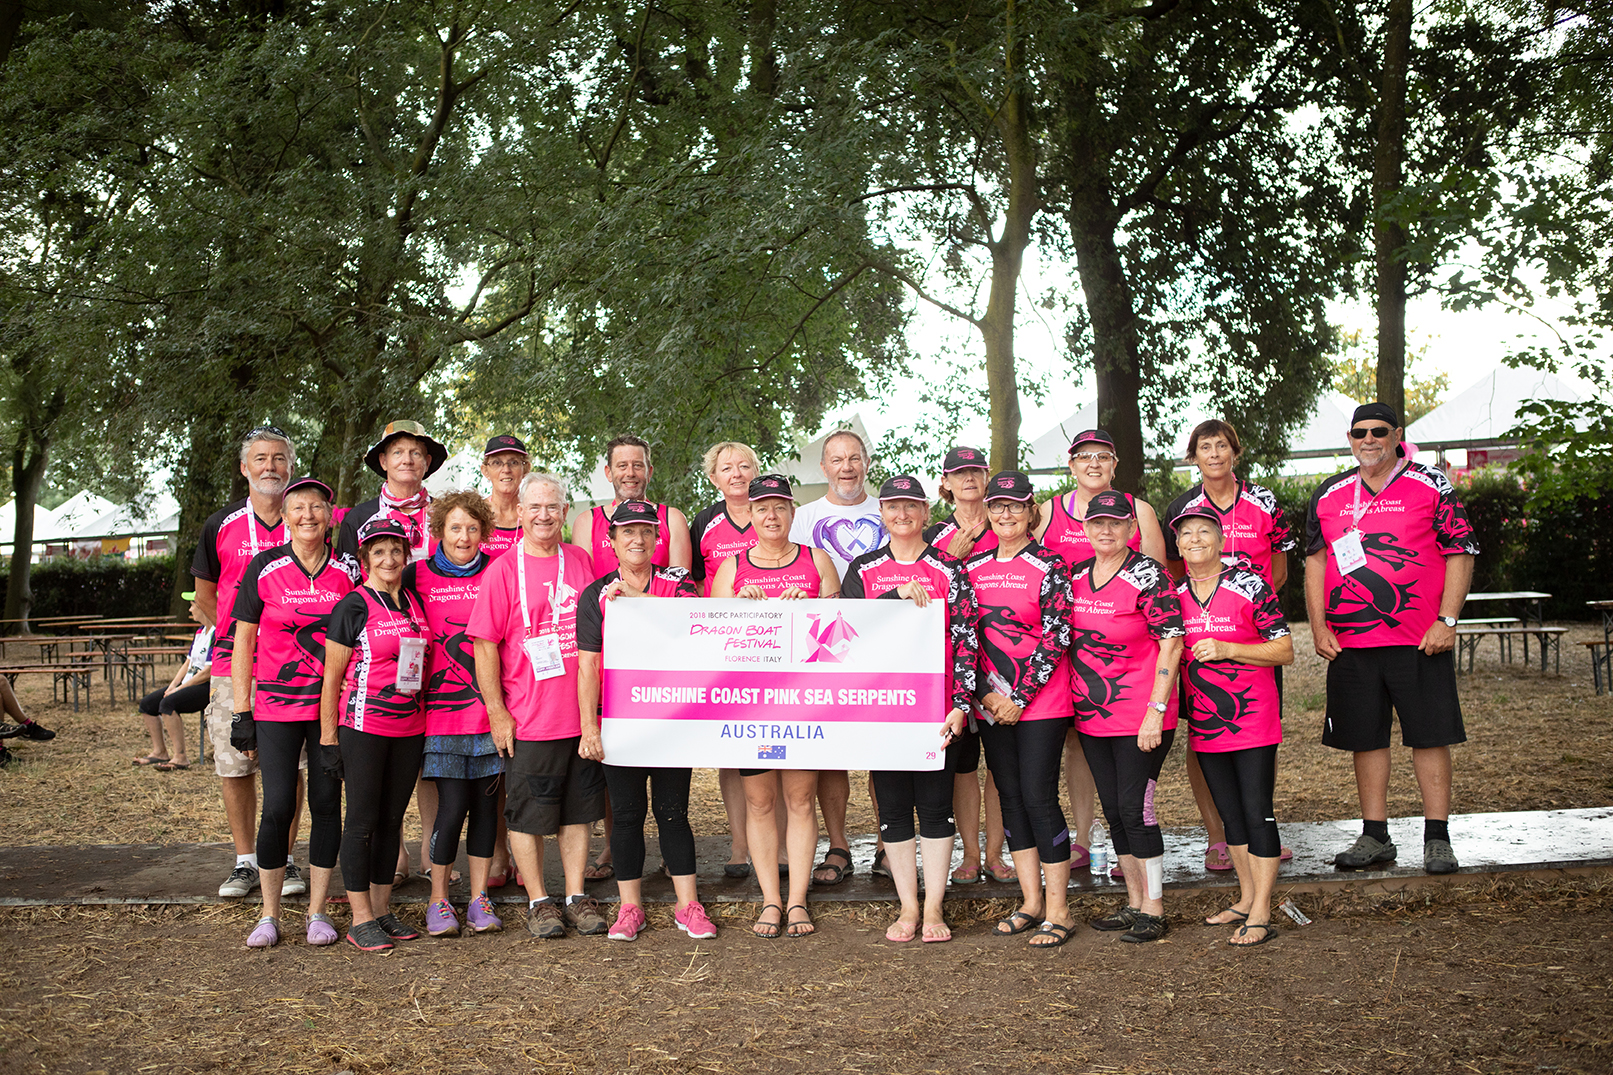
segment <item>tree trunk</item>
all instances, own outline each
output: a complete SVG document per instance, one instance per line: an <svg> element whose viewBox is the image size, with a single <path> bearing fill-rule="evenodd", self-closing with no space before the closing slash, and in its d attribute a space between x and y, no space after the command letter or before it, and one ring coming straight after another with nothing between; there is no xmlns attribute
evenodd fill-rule
<svg viewBox="0 0 1613 1075"><path fill-rule="evenodd" d="M17 634L29 634L28 620L33 600L30 583L34 533L34 511L48 462L49 438L29 431L19 435L19 443L13 454L12 467L12 483L16 515L13 536L13 553L9 569L4 618L21 622L4 624L8 628L15 628Z"/></svg>
<svg viewBox="0 0 1613 1075"><path fill-rule="evenodd" d="M994 470L1018 469L1021 415L1015 367L1014 337L1017 290L1025 251L1029 245L1031 225L1040 207L1036 152L1029 131L1029 122L1022 94L1016 89L1009 92L995 118L1007 162L1007 209L1000 238L991 244L992 276L986 311L979 324L985 351L992 434L991 463ZM1017 52L1010 46L1010 68L1017 59Z"/></svg>
<svg viewBox="0 0 1613 1075"><path fill-rule="evenodd" d="M1407 86L1413 14L1412 0L1390 0L1386 18L1373 180L1374 220L1373 234L1376 269L1378 336L1377 399L1391 406L1404 423L1405 317L1408 272L1406 263L1407 229L1401 220L1392 218L1389 204L1401 191L1404 180Z"/></svg>

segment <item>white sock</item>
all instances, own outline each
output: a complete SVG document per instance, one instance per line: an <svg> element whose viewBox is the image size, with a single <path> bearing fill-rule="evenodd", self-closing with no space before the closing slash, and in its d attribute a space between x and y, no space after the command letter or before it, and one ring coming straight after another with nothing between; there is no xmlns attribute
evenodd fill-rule
<svg viewBox="0 0 1613 1075"><path fill-rule="evenodd" d="M586 897L584 893L578 893L580 894L570 895L566 898L566 905L569 906Z"/></svg>
<svg viewBox="0 0 1613 1075"><path fill-rule="evenodd" d="M255 852L247 855L237 855L237 866L249 866L254 869L258 869L258 861Z"/></svg>

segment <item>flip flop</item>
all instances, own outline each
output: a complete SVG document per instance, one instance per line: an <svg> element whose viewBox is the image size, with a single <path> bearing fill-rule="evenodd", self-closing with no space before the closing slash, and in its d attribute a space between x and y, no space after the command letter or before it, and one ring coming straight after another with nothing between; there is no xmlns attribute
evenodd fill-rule
<svg viewBox="0 0 1613 1075"><path fill-rule="evenodd" d="M1279 858L1279 862L1288 861L1293 858L1293 852L1291 848L1287 846L1282 846Z"/></svg>
<svg viewBox="0 0 1613 1075"><path fill-rule="evenodd" d="M1239 948L1247 948L1260 946L1276 938L1279 933L1268 923L1249 923L1242 926L1236 931L1235 936L1242 936L1252 929L1259 929L1264 931L1261 940L1244 943L1238 943L1230 939L1227 941L1228 946Z"/></svg>
<svg viewBox="0 0 1613 1075"><path fill-rule="evenodd" d="M1206 916L1203 920L1204 926L1217 926L1232 925L1247 921L1248 913L1240 912L1231 906L1215 914L1231 914L1237 917L1232 921L1214 921L1215 916Z"/></svg>
<svg viewBox="0 0 1613 1075"><path fill-rule="evenodd" d="M608 880L615 877L614 864L607 862L596 862L584 869L583 878L585 882Z"/></svg>
<svg viewBox="0 0 1613 1075"><path fill-rule="evenodd" d="M1229 854L1227 845L1224 841L1209 845L1205 855L1204 864L1206 869L1215 872L1222 872L1231 871L1234 867Z"/></svg>
<svg viewBox="0 0 1613 1075"><path fill-rule="evenodd" d="M952 940L952 934L949 927L945 923L925 925L922 931L922 943L931 943L948 942Z"/></svg>
<svg viewBox="0 0 1613 1075"><path fill-rule="evenodd" d="M971 862L962 864L950 874L949 881L954 884L970 884L979 883L983 880L980 862Z"/></svg>
<svg viewBox="0 0 1613 1075"><path fill-rule="evenodd" d="M149 756L132 759L132 767L155 767L159 765L168 763L171 759L167 757L160 758L156 758Z"/></svg>
<svg viewBox="0 0 1613 1075"><path fill-rule="evenodd" d="M189 763L165 762L154 765L158 772L163 772L188 771L191 767Z"/></svg>
<svg viewBox="0 0 1613 1075"><path fill-rule="evenodd" d="M1036 949L1048 949L1060 947L1067 943L1073 934L1074 926L1066 926L1050 921L1045 921L1029 943L1029 947ZM1036 943L1038 937L1051 937L1056 938L1050 942Z"/></svg>
<svg viewBox="0 0 1613 1075"><path fill-rule="evenodd" d="M1012 865L1004 864L1000 862L988 862L986 869L996 881L1003 883L1017 881L1017 872Z"/></svg>
<svg viewBox="0 0 1613 1075"><path fill-rule="evenodd" d="M897 943L904 943L911 942L918 934L918 924L898 920L889 927L885 934L885 939L890 942Z"/></svg>
<svg viewBox="0 0 1613 1075"><path fill-rule="evenodd" d="M1037 917L1022 911L1015 911L1008 918L999 921L994 929L994 936L1010 936L1022 933L1034 928L1040 921ZM1004 929L1004 925L1010 928Z"/></svg>

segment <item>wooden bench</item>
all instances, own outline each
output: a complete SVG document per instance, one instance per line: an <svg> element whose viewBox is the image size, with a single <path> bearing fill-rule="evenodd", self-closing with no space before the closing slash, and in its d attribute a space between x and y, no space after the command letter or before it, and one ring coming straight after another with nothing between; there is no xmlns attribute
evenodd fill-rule
<svg viewBox="0 0 1613 1075"><path fill-rule="evenodd" d="M1458 648L1457 667L1461 671L1461 658L1465 654L1467 658L1467 672L1472 672L1478 644L1486 637L1496 637L1505 654L1509 639L1520 636L1537 638L1540 644L1540 671L1545 672L1549 649L1553 662L1553 670L1560 675L1560 644L1562 636L1569 632L1567 628L1532 625L1516 627L1477 627L1465 628L1459 625L1456 631Z"/></svg>
<svg viewBox="0 0 1613 1075"><path fill-rule="evenodd" d="M1603 694L1605 690L1613 689L1613 644L1605 640L1590 640L1579 643L1590 651L1595 691L1597 695ZM1604 676L1607 682L1604 687Z"/></svg>
<svg viewBox="0 0 1613 1075"><path fill-rule="evenodd" d="M0 676L4 676L14 685L19 675L48 674L53 677L53 700L55 699L57 686L61 686L61 701L67 702L68 687L71 683L73 708L76 714L80 708L79 694L81 688L87 699L95 666L85 662L72 662L64 664L49 664L0 667Z"/></svg>
<svg viewBox="0 0 1613 1075"><path fill-rule="evenodd" d="M1523 626L1522 618L1502 616L1459 620L1457 627L1459 632L1464 628L1505 627L1514 627ZM1509 636L1502 636L1497 639L1502 662L1510 664L1513 658L1512 646L1513 638Z"/></svg>
<svg viewBox="0 0 1613 1075"><path fill-rule="evenodd" d="M176 657L182 660L189 655L189 646L158 646L154 647L130 647L118 652L114 658L121 661L121 671L127 678L132 702L145 693L147 688L147 675L155 670L156 657Z"/></svg>

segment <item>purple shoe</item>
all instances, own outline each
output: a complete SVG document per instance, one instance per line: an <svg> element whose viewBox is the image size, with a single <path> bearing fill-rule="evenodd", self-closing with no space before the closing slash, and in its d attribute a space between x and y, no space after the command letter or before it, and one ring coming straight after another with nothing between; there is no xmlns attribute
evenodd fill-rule
<svg viewBox="0 0 1613 1075"><path fill-rule="evenodd" d="M247 940L247 946L253 948L267 948L275 946L280 941L280 933L277 919L270 916L263 916L257 923Z"/></svg>
<svg viewBox="0 0 1613 1075"><path fill-rule="evenodd" d="M457 936L460 929L459 922L455 913L448 901L444 899L431 902L427 910L426 919L427 933L434 937Z"/></svg>
<svg viewBox="0 0 1613 1075"><path fill-rule="evenodd" d="M315 946L328 946L336 943L340 938L333 921L328 915L317 913L308 916L306 928L306 939L308 944Z"/></svg>
<svg viewBox="0 0 1613 1075"><path fill-rule="evenodd" d="M493 906L487 894L483 892L470 902L467 908L466 923L474 932L497 932L502 930L503 926L502 920L495 914Z"/></svg>

